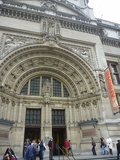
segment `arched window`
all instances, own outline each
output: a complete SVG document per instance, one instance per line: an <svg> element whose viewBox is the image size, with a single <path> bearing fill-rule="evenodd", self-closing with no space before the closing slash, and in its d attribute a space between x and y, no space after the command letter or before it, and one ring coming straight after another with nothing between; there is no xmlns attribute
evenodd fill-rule
<svg viewBox="0 0 120 160"><path fill-rule="evenodd" d="M20 94L25 95L31 95L38 96L42 96L42 91L44 82L47 81L51 84L51 96L56 97L69 97L69 93L67 89L63 83L56 79L52 77L46 76L41 76L39 77L35 77L29 80L23 87L20 93Z"/></svg>

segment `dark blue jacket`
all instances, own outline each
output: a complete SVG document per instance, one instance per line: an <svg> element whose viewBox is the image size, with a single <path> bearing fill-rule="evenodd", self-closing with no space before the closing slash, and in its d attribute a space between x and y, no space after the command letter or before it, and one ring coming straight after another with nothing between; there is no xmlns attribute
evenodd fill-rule
<svg viewBox="0 0 120 160"><path fill-rule="evenodd" d="M45 149L43 142L41 141L39 145L40 145L40 151L46 150Z"/></svg>
<svg viewBox="0 0 120 160"><path fill-rule="evenodd" d="M35 152L35 148L31 145L30 144L27 148L26 153L26 159L29 159L34 156Z"/></svg>

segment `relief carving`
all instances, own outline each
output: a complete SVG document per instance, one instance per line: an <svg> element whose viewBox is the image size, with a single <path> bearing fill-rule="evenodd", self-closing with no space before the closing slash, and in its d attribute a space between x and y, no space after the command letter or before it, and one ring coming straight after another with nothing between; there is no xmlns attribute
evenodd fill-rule
<svg viewBox="0 0 120 160"><path fill-rule="evenodd" d="M59 43L58 45L62 47L71 51L81 57L93 67L95 67L95 66L92 53L91 50L91 48L82 46L76 46L71 44Z"/></svg>
<svg viewBox="0 0 120 160"><path fill-rule="evenodd" d="M28 37L24 37L15 35L4 34L3 37L6 37L2 39L5 39L5 41L1 43L4 43L4 48L3 46L2 53L1 58L2 58L15 49L28 44L39 43L40 43L40 40L38 39Z"/></svg>
<svg viewBox="0 0 120 160"><path fill-rule="evenodd" d="M50 103L50 99L52 88L52 86L48 79L44 82L42 90L42 94L44 97L44 102L46 103Z"/></svg>

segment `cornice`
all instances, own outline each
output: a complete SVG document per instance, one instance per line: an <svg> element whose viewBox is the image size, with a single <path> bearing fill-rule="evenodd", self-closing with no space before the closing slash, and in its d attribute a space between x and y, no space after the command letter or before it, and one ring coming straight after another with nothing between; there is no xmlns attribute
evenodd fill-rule
<svg viewBox="0 0 120 160"><path fill-rule="evenodd" d="M90 24L90 21L86 22L88 21L83 21L81 16L81 19L80 17L76 17L77 20L73 20L72 15L68 15L71 16L71 17L66 16L66 19L65 17L61 17L61 15L50 15L45 13L40 12L31 10L27 10L20 8L11 7L11 6L2 5L0 6L1 10L1 15L4 16L12 18L20 19L30 21L32 21L36 23L40 23L42 18L48 18L46 19L56 20L60 21L62 28L68 28L66 29L76 30L82 32L84 32L97 35L102 35L103 33L102 29L98 26L97 26ZM60 12L58 13L60 14Z"/></svg>
<svg viewBox="0 0 120 160"><path fill-rule="evenodd" d="M114 39L115 38L104 37L100 37L103 45L106 45L120 48L120 40Z"/></svg>
<svg viewBox="0 0 120 160"><path fill-rule="evenodd" d="M60 13L59 11L58 15L51 15L44 13L40 12L40 7L36 7L36 9L32 9L32 8L28 10L22 8L22 6L17 7L13 6L10 6L3 4L0 5L1 15L4 16L12 18L21 19L29 21L32 21L36 23L41 23L41 20L45 18L51 20L56 20L60 22L62 28L64 28L81 32L92 34L100 36L101 40L103 45L113 46L116 47L120 47L120 42L119 40L107 37L105 37L103 31L104 27L112 28L113 29L120 30L120 28L117 26L114 27L114 26L104 24L97 19L97 26L90 24L89 20L88 22L81 19L75 20L72 19L72 15L70 15L69 19L67 14L67 18L63 17L62 18L60 14L63 12ZM53 1L57 1L57 3L59 3L57 0L53 0ZM18 2L13 2L16 3L18 6ZM60 0L60 4L61 2L64 3ZM65 4L66 2L66 1L64 2ZM7 2L9 1L4 1ZM73 7L72 5L71 7ZM78 18L80 18L79 16ZM20 3L19 4L20 6Z"/></svg>

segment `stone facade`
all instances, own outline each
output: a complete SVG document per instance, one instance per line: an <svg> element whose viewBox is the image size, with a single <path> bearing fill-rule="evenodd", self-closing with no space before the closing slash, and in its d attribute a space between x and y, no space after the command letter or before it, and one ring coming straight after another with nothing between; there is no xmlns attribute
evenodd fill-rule
<svg viewBox="0 0 120 160"><path fill-rule="evenodd" d="M120 69L119 61L120 43L120 25L95 18L92 9L87 5L89 5L88 1L78 0L74 2L70 0L58 0L34 1L1 0L0 3L1 14L0 23L0 77L0 153L4 153L6 146L10 146L13 148L17 155L21 157L23 153L23 143L25 139L26 125L26 114L27 109L39 109L41 112L41 120L39 125L40 133L40 138L45 140L53 135L54 130L62 126L60 125L54 126L52 122L52 110L61 110L65 112L65 117L64 132L67 138L70 139L74 150L89 150L91 146L91 137L94 137L98 145L97 146L99 149L99 141L102 136L106 138L108 134L113 138L114 148L115 149L120 130L119 123L120 125L119 110L113 110L110 97L108 93L104 72L108 66L110 69L116 95L118 99L118 104L120 104L120 85L119 81ZM39 92L39 96L30 95L30 89L28 89L28 95L21 94L21 91L25 84L33 78L38 76L47 76L51 77L51 83L45 81ZM69 97L60 96L54 96L52 80L57 79L61 82L61 85L66 87L69 93ZM113 64L118 66L112 75L113 68ZM119 76L116 79L114 75Z"/></svg>

